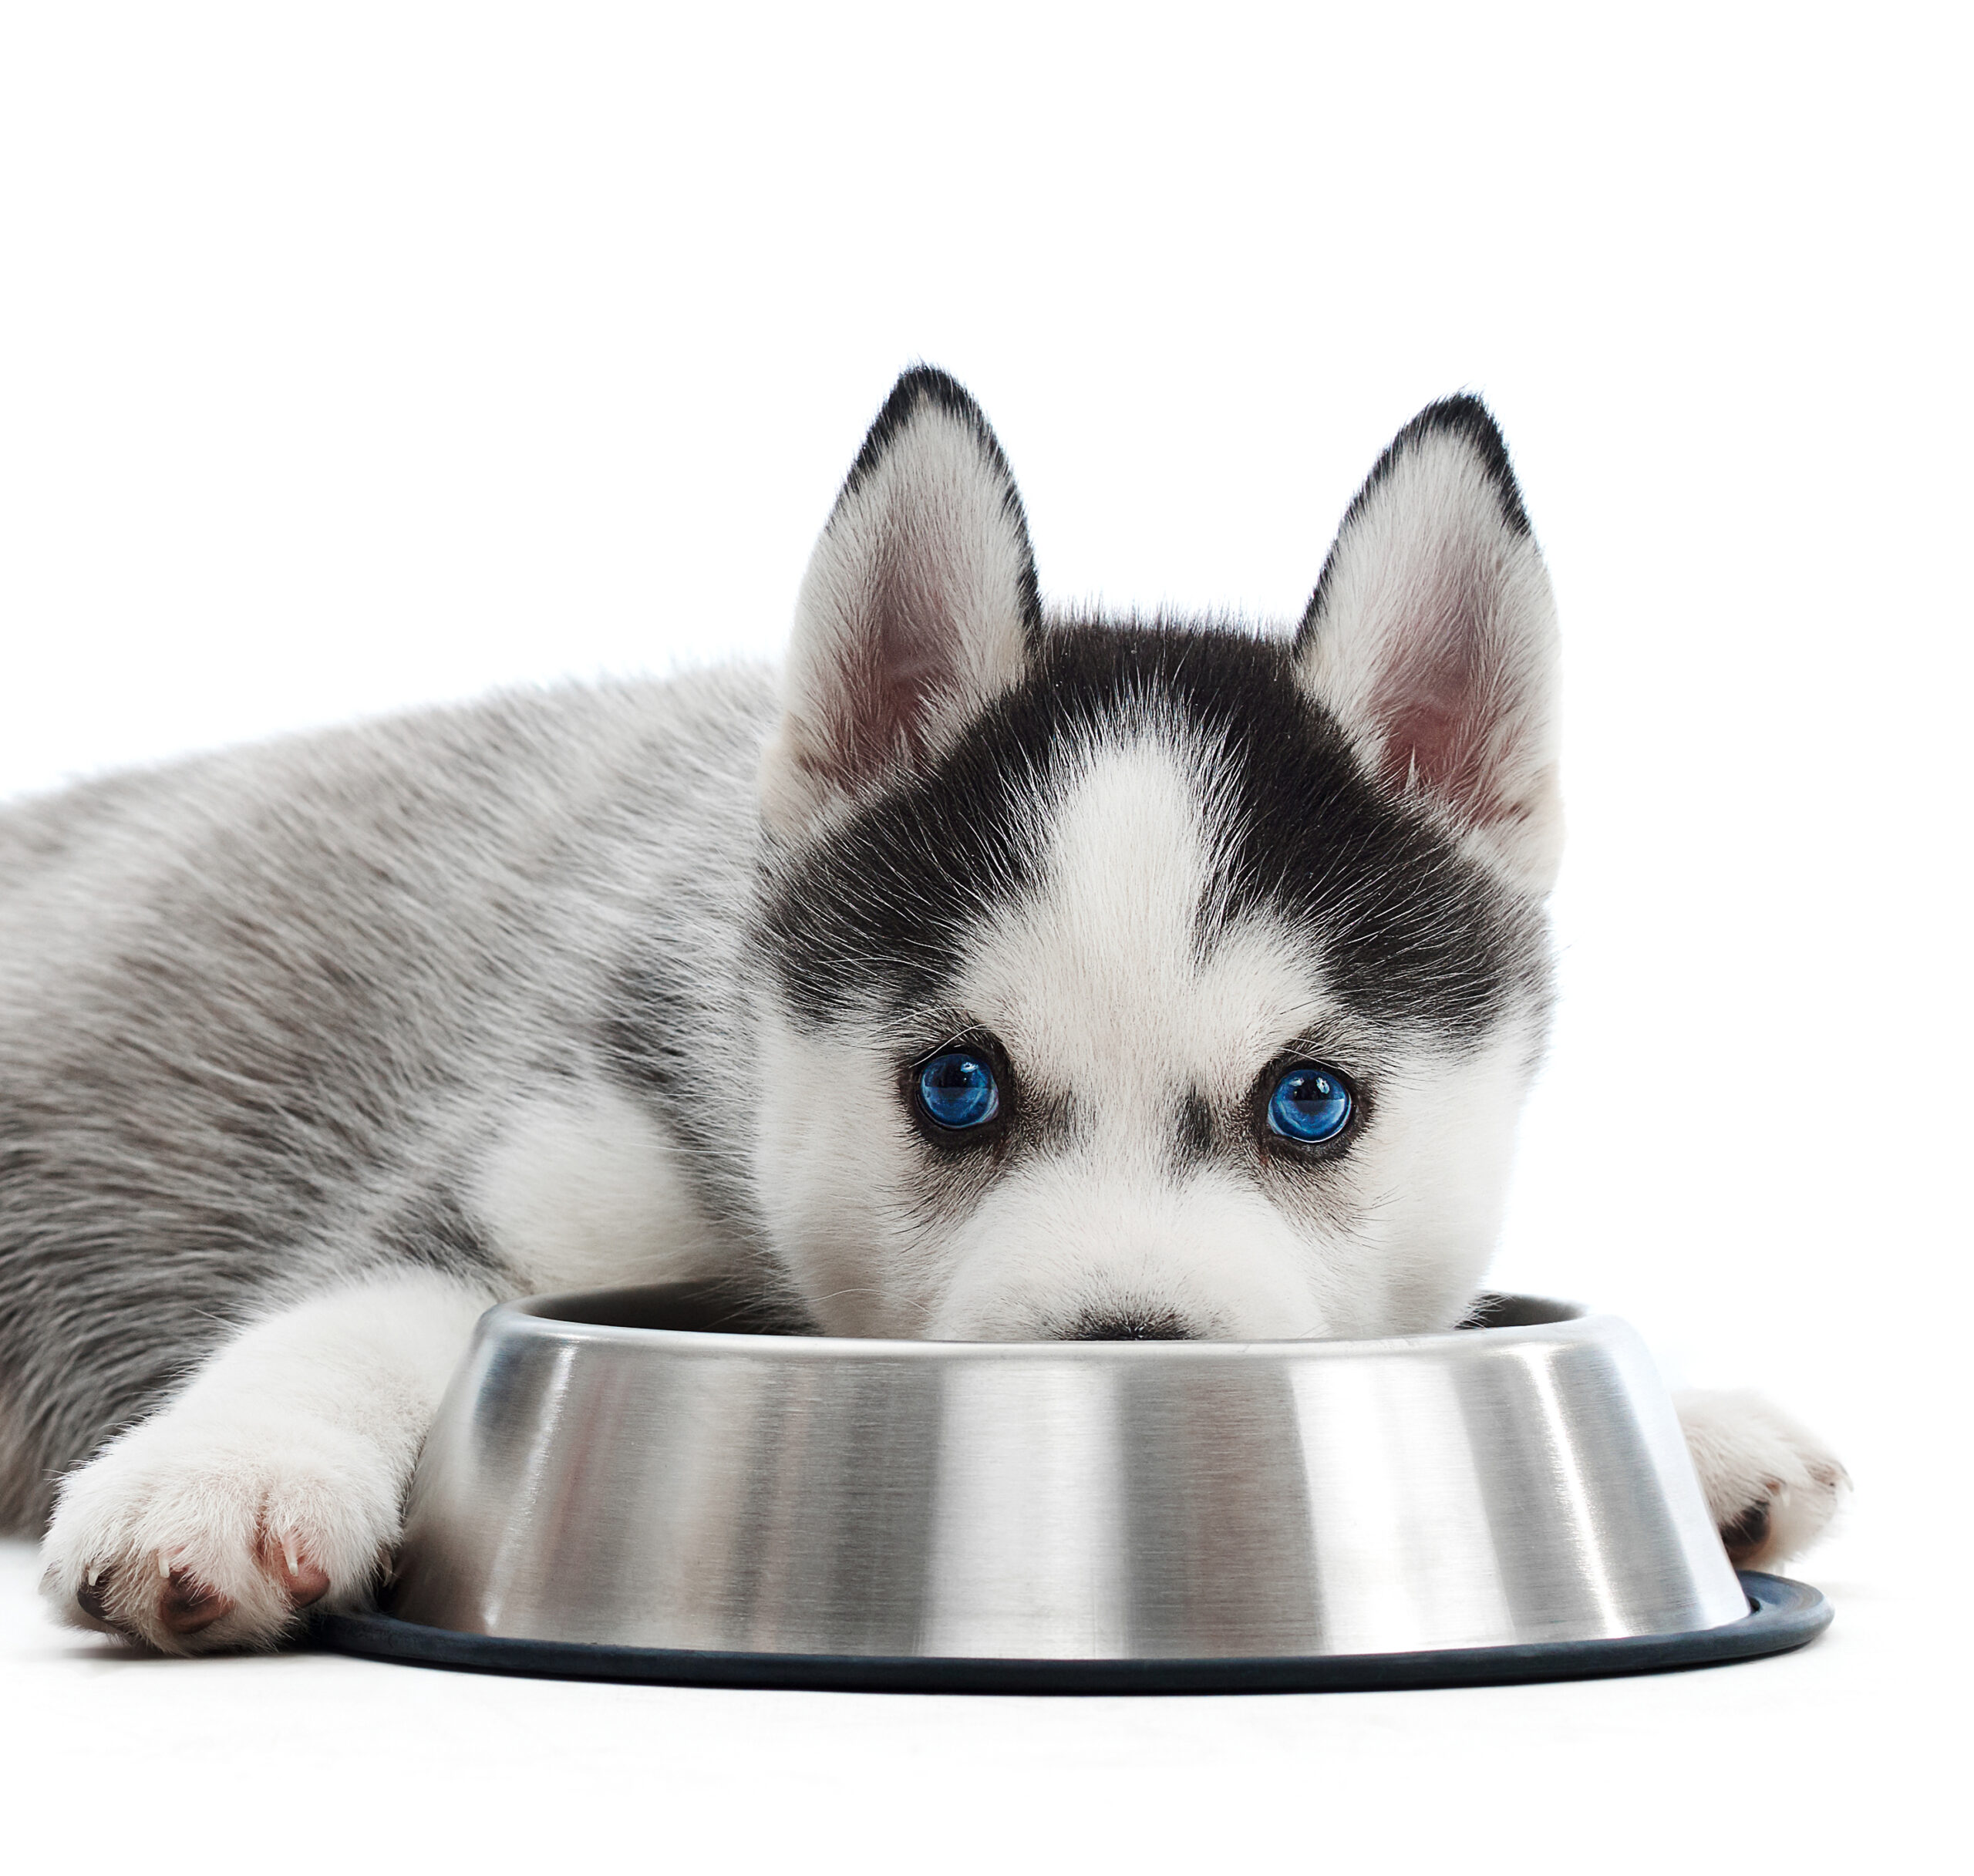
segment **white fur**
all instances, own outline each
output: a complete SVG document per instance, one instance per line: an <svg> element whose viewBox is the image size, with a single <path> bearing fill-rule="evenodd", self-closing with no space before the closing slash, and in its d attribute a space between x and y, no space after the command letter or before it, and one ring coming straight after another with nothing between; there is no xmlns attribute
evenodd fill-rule
<svg viewBox="0 0 1974 1876"><path fill-rule="evenodd" d="M677 1164L675 1151L662 1126L625 1096L600 1083L534 1097L515 1111L487 1156L477 1186L477 1209L504 1259L538 1291L673 1281L716 1275L724 1266L722 1242Z"/></svg>
<svg viewBox="0 0 1974 1876"><path fill-rule="evenodd" d="M1498 1236L1512 1164L1512 1150L1534 1050L1525 1023L1510 1020L1484 1045L1454 1053L1423 1046L1389 1069L1376 1120L1352 1148L1354 1182L1366 1199L1355 1238L1359 1255L1357 1294L1371 1299L1347 1319L1357 1325L1336 1332L1363 1335L1440 1329L1457 1322L1480 1288Z"/></svg>
<svg viewBox="0 0 1974 1876"><path fill-rule="evenodd" d="M243 1330L163 1409L113 1440L93 1462L65 1480L44 1547L45 1586L65 1611L76 1613L79 1592L93 1586L105 1596L114 1627L169 1652L269 1641L288 1623L298 1597L335 1608L361 1602L389 1558L399 1534L401 1496L428 1424L487 1296L440 1277L409 1275L352 1284ZM173 1593L195 1587L228 1605L197 1632L180 1632L170 1620Z"/></svg>
<svg viewBox="0 0 1974 1876"><path fill-rule="evenodd" d="M1754 1506L1765 1507L1768 1527L1765 1538L1736 1557L1743 1568L1767 1568L1795 1554L1823 1534L1837 1512L1850 1485L1848 1472L1820 1439L1757 1393L1742 1390L1690 1390L1677 1395L1675 1403L1710 1512L1723 1527Z"/></svg>
<svg viewBox="0 0 1974 1876"><path fill-rule="evenodd" d="M793 1024L776 1004L763 1006L756 1050L763 1106L754 1144L756 1181L770 1238L820 1328L831 1335L912 1337L925 1333L920 1273L929 1255L904 1201L915 1143L898 1099L894 1064L881 1036L862 1048L844 1047L842 1038L819 1036ZM827 1102L812 1103L804 1090L828 1087Z"/></svg>

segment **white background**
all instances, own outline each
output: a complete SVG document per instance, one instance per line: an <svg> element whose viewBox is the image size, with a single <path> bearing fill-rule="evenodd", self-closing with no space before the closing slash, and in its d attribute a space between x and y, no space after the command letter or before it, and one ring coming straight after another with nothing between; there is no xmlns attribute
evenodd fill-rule
<svg viewBox="0 0 1974 1876"><path fill-rule="evenodd" d="M1344 503L1393 429L1433 396L1477 389L1507 428L1565 616L1571 850L1558 901L1566 996L1553 1061L1532 1107L1500 1275L1629 1314L1677 1379L1761 1385L1831 1436L1859 1481L1848 1531L1803 1567L1840 1605L1832 1637L1792 1662L1622 1686L1315 1700L1046 1705L542 1688L322 1662L116 1664L36 1625L25 1549L5 1554L10 1826L111 1839L158 1868L309 1866L464 1831L484 1860L544 1846L692 1861L1199 1861L1266 1852L1561 1868L1587 1831L1608 1867L1844 1863L1915 1844L1943 1814L1928 1767L1955 1724L1939 1577L1966 1528L1966 722L1969 706L1965 12L1788 6L477 7L6 7L0 25L0 790L507 684L773 652L833 489L896 370L921 357L955 370L988 407L1023 484L1050 597L1298 613Z"/></svg>

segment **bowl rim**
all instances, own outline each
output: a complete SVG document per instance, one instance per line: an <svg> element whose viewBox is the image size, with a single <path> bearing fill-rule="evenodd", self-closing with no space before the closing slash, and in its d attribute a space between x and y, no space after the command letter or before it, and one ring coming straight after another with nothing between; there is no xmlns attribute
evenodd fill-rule
<svg viewBox="0 0 1974 1876"><path fill-rule="evenodd" d="M1438 1353L1474 1356L1532 1344L1571 1344L1599 1339L1625 1329L1621 1319L1571 1301L1515 1292L1482 1292L1475 1308L1527 1319L1375 1338L978 1341L830 1336L790 1332L658 1326L596 1319L595 1314L628 1313L635 1298L669 1292L708 1292L716 1287L682 1279L672 1283L601 1287L510 1299L495 1305L481 1319L482 1331L586 1346L602 1344L675 1354L802 1362L1080 1362L1372 1359Z"/></svg>

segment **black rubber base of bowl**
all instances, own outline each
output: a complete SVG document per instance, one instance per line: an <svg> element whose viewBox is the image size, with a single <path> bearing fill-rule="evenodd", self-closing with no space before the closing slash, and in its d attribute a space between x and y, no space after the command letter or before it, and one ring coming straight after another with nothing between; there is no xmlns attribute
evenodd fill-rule
<svg viewBox="0 0 1974 1876"><path fill-rule="evenodd" d="M1711 1665L1781 1652L1804 1645L1829 1626L1833 1611L1817 1589L1771 1575L1743 1571L1740 1578L1751 1605L1748 1615L1716 1628L1673 1635L1375 1655L1171 1659L1049 1659L817 1655L669 1649L513 1639L444 1630L380 1614L323 1617L311 1632L318 1645L351 1655L444 1668L553 1678L699 1685L898 1692L1104 1694L1312 1692L1509 1683L1632 1675Z"/></svg>

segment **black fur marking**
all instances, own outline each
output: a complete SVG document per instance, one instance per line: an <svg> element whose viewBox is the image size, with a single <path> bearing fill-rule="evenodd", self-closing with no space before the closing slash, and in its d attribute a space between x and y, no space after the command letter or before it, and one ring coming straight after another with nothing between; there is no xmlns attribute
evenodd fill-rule
<svg viewBox="0 0 1974 1876"><path fill-rule="evenodd" d="M921 365L901 374L869 430L842 487L837 506L862 486L906 429L921 405L928 403L962 420L972 429L991 471L1002 487L1002 512L1012 522L1022 547L1022 564L1018 581L1023 632L1032 650L1039 648L1043 634L1039 591L1025 510L1002 448L979 406L955 378L935 367Z"/></svg>
<svg viewBox="0 0 1974 1876"><path fill-rule="evenodd" d="M1163 1306L1126 1304L1120 1306L1086 1309L1053 1339L1074 1340L1178 1340L1198 1339L1198 1331L1175 1310Z"/></svg>
<svg viewBox="0 0 1974 1876"><path fill-rule="evenodd" d="M1401 457L1427 436L1453 436L1466 444L1493 485L1500 502L1501 522L1511 533L1524 537L1532 535L1532 528L1511 464L1504 438L1483 400L1468 393L1436 402L1418 413L1393 438L1350 503L1298 629L1298 644L1316 628L1340 547L1374 493L1390 476Z"/></svg>
<svg viewBox="0 0 1974 1876"><path fill-rule="evenodd" d="M1268 911L1305 935L1329 982L1352 1011L1376 1022L1425 1022L1455 1038L1481 1034L1512 993L1543 984L1547 961L1539 908L1494 882L1423 820L1387 798L1359 770L1336 725L1296 683L1288 646L1222 629L1059 625L1031 677L984 713L933 767L874 799L814 847L776 863L758 935L797 1016L815 1026L856 1010L895 1021L942 1003L966 955L969 931L999 908L1018 902L1036 885L1037 797L1046 801L1080 742L1152 709L1217 749L1235 823L1226 867L1228 914Z"/></svg>

